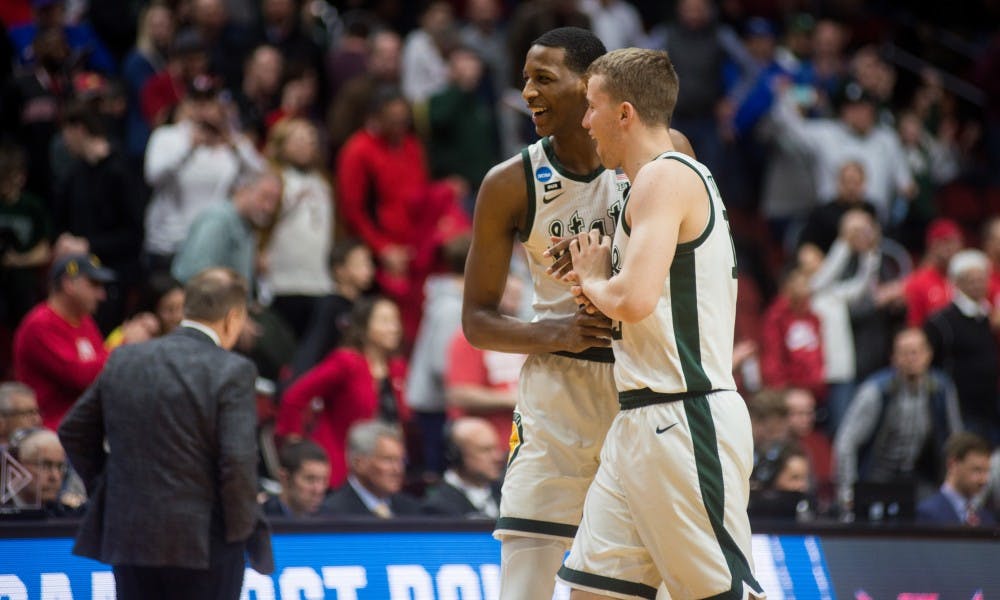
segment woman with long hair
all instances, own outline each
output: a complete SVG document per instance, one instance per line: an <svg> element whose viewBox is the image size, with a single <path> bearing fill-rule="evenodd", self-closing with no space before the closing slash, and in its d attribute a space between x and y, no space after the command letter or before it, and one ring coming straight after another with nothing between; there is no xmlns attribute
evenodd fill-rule
<svg viewBox="0 0 1000 600"><path fill-rule="evenodd" d="M122 68L122 76L126 86L128 103L126 148L129 156L141 160L151 130L150 125L143 117L140 104L141 90L149 78L166 68L167 54L173 40L175 27L174 16L169 6L161 1L151 2L143 11L138 21L138 32L135 46L124 58Z"/></svg>
<svg viewBox="0 0 1000 600"><path fill-rule="evenodd" d="M286 320L298 338L303 336L318 299L332 292L333 286L328 267L328 259L332 245L334 217L331 187L323 173L318 131L308 120L292 118L280 121L273 127L266 149L267 157L280 172L284 183L282 203L274 225L266 239L264 251L267 269L266 282L274 296L272 308Z"/></svg>
<svg viewBox="0 0 1000 600"><path fill-rule="evenodd" d="M409 419L409 410L403 400L403 387L407 362L397 354L402 338L399 310L391 300L383 297L372 297L359 299L353 309L343 346L333 351L321 362L293 383L282 397L276 424L276 435L290 439L308 437L325 449L330 457L331 471L330 488L341 486L347 478L346 442L347 432L353 423L364 420L378 419L388 423L405 424ZM306 424L311 420L311 428Z"/></svg>

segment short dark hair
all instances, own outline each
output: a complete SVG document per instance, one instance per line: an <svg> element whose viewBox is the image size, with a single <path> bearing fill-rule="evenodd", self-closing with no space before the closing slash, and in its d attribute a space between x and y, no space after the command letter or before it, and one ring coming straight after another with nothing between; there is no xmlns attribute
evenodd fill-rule
<svg viewBox="0 0 1000 600"><path fill-rule="evenodd" d="M988 441L980 436L970 432L959 432L952 435L947 441L944 448L946 459L961 461L965 459L968 454L980 454L989 456L992 450Z"/></svg>
<svg viewBox="0 0 1000 600"><path fill-rule="evenodd" d="M360 247L365 247L365 245L359 238L347 238L336 243L330 252L329 261L330 268L335 268L346 263L347 259L353 251Z"/></svg>
<svg viewBox="0 0 1000 600"><path fill-rule="evenodd" d="M208 322L215 322L221 320L234 308L245 308L247 303L248 285L244 277L233 269L222 267L212 267L199 272L186 283L185 290L184 313L185 318Z"/></svg>
<svg viewBox="0 0 1000 600"><path fill-rule="evenodd" d="M140 292L138 306L138 311L155 313L159 302L169 293L176 289L184 290L184 286L172 276L169 272L163 271L154 271L145 281Z"/></svg>
<svg viewBox="0 0 1000 600"><path fill-rule="evenodd" d="M21 147L14 143L5 141L0 147L0 180L6 180L16 175L23 175L26 173L27 165L26 153Z"/></svg>
<svg viewBox="0 0 1000 600"><path fill-rule="evenodd" d="M607 50L602 41L591 31L577 27L560 27L546 32L533 41L531 45L565 49L564 61L567 66L576 73L582 75L597 58L605 54Z"/></svg>
<svg viewBox="0 0 1000 600"><path fill-rule="evenodd" d="M800 457L808 461L808 456L803 448L794 441L778 441L763 449L760 449L760 457L751 474L751 479L755 487L761 489L772 489L778 477L792 458Z"/></svg>
<svg viewBox="0 0 1000 600"><path fill-rule="evenodd" d="M61 120L62 126L82 126L90 136L103 136L106 132L106 127L104 121L95 105L82 100L73 100L67 105L63 111Z"/></svg>
<svg viewBox="0 0 1000 600"><path fill-rule="evenodd" d="M390 104L397 101L401 101L406 102L409 107L408 101L400 88L394 85L388 84L377 86L370 97L367 115L372 116L380 114L383 109Z"/></svg>
<svg viewBox="0 0 1000 600"><path fill-rule="evenodd" d="M320 462L325 464L329 464L329 458L325 450L314 442L307 440L298 440L285 443L279 452L279 465L290 474L294 475L302 467L305 462L309 461Z"/></svg>

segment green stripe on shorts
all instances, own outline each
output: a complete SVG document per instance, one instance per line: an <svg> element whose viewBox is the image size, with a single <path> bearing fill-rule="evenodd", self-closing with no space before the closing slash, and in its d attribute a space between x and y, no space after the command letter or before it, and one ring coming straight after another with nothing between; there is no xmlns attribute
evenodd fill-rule
<svg viewBox="0 0 1000 600"><path fill-rule="evenodd" d="M758 593L763 593L763 589L753 576L748 561L724 525L725 501L722 470L713 418L708 399L704 397L684 400L684 407L692 438L700 489L707 514L728 566L732 582L731 589L705 600L726 600L743 598L742 590L744 582Z"/></svg>
<svg viewBox="0 0 1000 600"><path fill-rule="evenodd" d="M587 573L562 566L558 572L557 577L568 583L574 583L588 588L635 596L646 599L655 600L657 592L656 588L640 583L633 582Z"/></svg>
<svg viewBox="0 0 1000 600"><path fill-rule="evenodd" d="M508 517L499 517L494 528L497 530L506 530L519 531L544 535L571 538L576 536L578 526L524 518Z"/></svg>

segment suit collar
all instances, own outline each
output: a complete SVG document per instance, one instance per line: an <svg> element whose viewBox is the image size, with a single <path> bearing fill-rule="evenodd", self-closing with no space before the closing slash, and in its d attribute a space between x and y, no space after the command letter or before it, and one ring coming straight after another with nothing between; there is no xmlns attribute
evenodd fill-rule
<svg viewBox="0 0 1000 600"><path fill-rule="evenodd" d="M364 487L358 479L353 475L348 475L348 483L358 497L369 511L374 513L379 505L383 504L387 506L391 506L391 498L380 499Z"/></svg>
<svg viewBox="0 0 1000 600"><path fill-rule="evenodd" d="M179 332L188 334L191 338L206 338L217 346L221 346L221 341L217 333L213 330L200 322L185 319L182 320L178 329Z"/></svg>

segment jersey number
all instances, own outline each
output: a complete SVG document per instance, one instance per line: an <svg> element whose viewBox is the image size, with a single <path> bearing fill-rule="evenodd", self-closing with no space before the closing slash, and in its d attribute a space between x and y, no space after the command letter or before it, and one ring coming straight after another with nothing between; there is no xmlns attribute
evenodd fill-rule
<svg viewBox="0 0 1000 600"><path fill-rule="evenodd" d="M733 258L733 265L731 271L731 276L733 279L737 279L738 272L737 267L737 263L735 247L731 232L731 227L729 226L728 211L723 209L722 213L723 217L727 224L727 233L728 233L731 246ZM707 179L711 184L716 196L721 198L721 194L713 178L710 174Z"/></svg>

